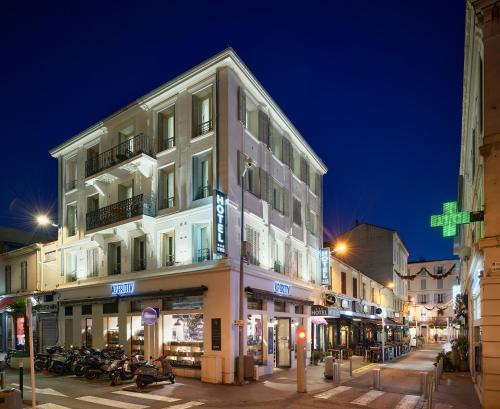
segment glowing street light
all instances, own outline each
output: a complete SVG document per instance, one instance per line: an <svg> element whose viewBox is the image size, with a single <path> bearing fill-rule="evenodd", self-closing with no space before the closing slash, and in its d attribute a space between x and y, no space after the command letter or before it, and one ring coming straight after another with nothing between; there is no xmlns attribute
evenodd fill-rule
<svg viewBox="0 0 500 409"><path fill-rule="evenodd" d="M347 244L344 242L338 242L333 250L334 254L345 254L348 250Z"/></svg>
<svg viewBox="0 0 500 409"><path fill-rule="evenodd" d="M37 224L42 227L52 226L53 227L58 227L58 225L52 222L50 218L45 214L38 214L35 219Z"/></svg>

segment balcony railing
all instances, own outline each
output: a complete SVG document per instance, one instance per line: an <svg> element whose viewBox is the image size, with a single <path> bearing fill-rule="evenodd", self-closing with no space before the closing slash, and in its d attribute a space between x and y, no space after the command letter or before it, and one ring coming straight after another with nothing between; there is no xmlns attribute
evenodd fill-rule
<svg viewBox="0 0 500 409"><path fill-rule="evenodd" d="M146 260L144 259L136 259L138 260L134 260L134 271L141 271L146 270Z"/></svg>
<svg viewBox="0 0 500 409"><path fill-rule="evenodd" d="M201 248L203 249L198 249L196 253L196 257L195 261L198 262L202 262L210 260L210 249L206 248Z"/></svg>
<svg viewBox="0 0 500 409"><path fill-rule="evenodd" d="M154 201L151 195L141 194L90 212L86 216L86 229L90 230L122 221L126 220L130 218L142 215L155 216L155 210Z"/></svg>
<svg viewBox="0 0 500 409"><path fill-rule="evenodd" d="M197 135L195 136L200 136L212 131L213 127L213 125L212 120L208 120L208 121L198 124L197 129Z"/></svg>
<svg viewBox="0 0 500 409"><path fill-rule="evenodd" d="M153 144L151 138L141 133L126 141L117 145L110 149L86 161L86 178L118 164L126 160L134 157L142 153L144 153L154 158L154 153Z"/></svg>
<svg viewBox="0 0 500 409"><path fill-rule="evenodd" d="M209 185L205 186L200 186L195 193L196 193L194 200L197 200L205 198L211 196L211 186Z"/></svg>
<svg viewBox="0 0 500 409"><path fill-rule="evenodd" d="M175 264L175 256L173 255L166 255L165 258L164 265L167 266L174 266Z"/></svg>
<svg viewBox="0 0 500 409"><path fill-rule="evenodd" d="M159 144L159 151L161 151L173 148L175 145L175 138L173 137L169 137L171 138L166 138L160 139Z"/></svg>
<svg viewBox="0 0 500 409"><path fill-rule="evenodd" d="M171 208L175 206L175 198L173 197L169 197L167 198L160 198L159 203L159 209L164 209Z"/></svg>

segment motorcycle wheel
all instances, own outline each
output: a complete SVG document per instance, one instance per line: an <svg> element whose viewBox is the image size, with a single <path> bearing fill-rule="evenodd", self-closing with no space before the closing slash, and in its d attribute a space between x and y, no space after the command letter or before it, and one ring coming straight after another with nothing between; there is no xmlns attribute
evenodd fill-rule
<svg viewBox="0 0 500 409"><path fill-rule="evenodd" d="M54 370L55 374L60 376L64 375L64 367L62 365L59 365L55 366Z"/></svg>
<svg viewBox="0 0 500 409"><path fill-rule="evenodd" d="M75 376L81 377L84 376L84 367L81 365L76 365L73 372L74 372Z"/></svg>
<svg viewBox="0 0 500 409"><path fill-rule="evenodd" d="M136 386L139 388L141 388L147 385L142 378L142 376L140 375L138 375L135 381L136 382Z"/></svg>
<svg viewBox="0 0 500 409"><path fill-rule="evenodd" d="M38 360L35 360L35 361L34 365L35 371L39 372L43 370L44 368L44 363Z"/></svg>
<svg viewBox="0 0 500 409"><path fill-rule="evenodd" d="M86 370L85 373L85 377L89 380L93 380L97 378L97 373L95 371L91 370Z"/></svg>
<svg viewBox="0 0 500 409"><path fill-rule="evenodd" d="M170 381L172 385L173 384L175 383L175 376L173 373L170 377Z"/></svg>
<svg viewBox="0 0 500 409"><path fill-rule="evenodd" d="M117 373L115 373L110 376L111 378L111 385L114 386L119 385L121 380L121 378L119 374Z"/></svg>

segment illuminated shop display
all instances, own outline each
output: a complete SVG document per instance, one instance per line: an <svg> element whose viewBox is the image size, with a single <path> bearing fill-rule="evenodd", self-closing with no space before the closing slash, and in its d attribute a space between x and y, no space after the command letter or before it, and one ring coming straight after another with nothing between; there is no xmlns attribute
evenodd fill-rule
<svg viewBox="0 0 500 409"><path fill-rule="evenodd" d="M106 336L106 348L119 348L119 331L118 316L113 316L111 317L107 317L103 318L103 326L104 332Z"/></svg>
<svg viewBox="0 0 500 409"><path fill-rule="evenodd" d="M201 357L204 351L203 339L204 335L204 327L203 314L169 314L163 316L163 352L167 359L171 362L172 366L201 368Z"/></svg>
<svg viewBox="0 0 500 409"><path fill-rule="evenodd" d="M247 322L247 355L253 356L255 364L259 365L263 363L263 334L262 315L249 315Z"/></svg>

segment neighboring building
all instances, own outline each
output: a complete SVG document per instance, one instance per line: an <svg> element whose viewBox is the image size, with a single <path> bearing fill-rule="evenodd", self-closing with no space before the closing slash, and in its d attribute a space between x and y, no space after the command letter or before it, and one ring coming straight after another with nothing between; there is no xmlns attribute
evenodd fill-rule
<svg viewBox="0 0 500 409"><path fill-rule="evenodd" d="M454 295L459 284L459 274L460 268L459 261L454 259L408 262L408 272L410 277L417 276L413 279L408 281L408 299L410 303L410 331L412 336L422 335L426 341L433 340L436 333L440 339L447 339L453 337L454 303Z"/></svg>
<svg viewBox="0 0 500 409"><path fill-rule="evenodd" d="M48 234L41 232L29 232L9 227L0 226L0 253L4 253L27 246L31 244L36 243L46 242L54 240L54 238Z"/></svg>
<svg viewBox="0 0 500 409"><path fill-rule="evenodd" d="M377 341L381 341L382 327L381 316L393 316L393 292L331 254L330 259L329 280L330 284L325 287L322 306L313 306L313 349L324 350L339 346L350 348L357 354L362 354L363 347ZM386 322L386 340L402 340L403 334L403 326L388 318ZM383 314L376 314L379 307Z"/></svg>
<svg viewBox="0 0 500 409"><path fill-rule="evenodd" d="M361 223L336 238L337 243L344 242L349 250L336 256L387 288L387 294L394 293L393 306L387 310L394 315L388 315L401 321L405 313L405 306L407 302L407 280L402 279L397 275L407 275L407 262L409 254L404 244L395 230L390 229L366 223Z"/></svg>
<svg viewBox="0 0 500 409"><path fill-rule="evenodd" d="M465 333L470 339L470 369L483 406L487 408L500 408L500 322L499 318L500 294L500 194L498 179L500 172L500 17L498 0L467 0L466 9L461 151L459 177L458 208L464 211L484 211L484 221L471 223L460 227L455 249L461 260L462 290L468 303L467 319L464 323Z"/></svg>
<svg viewBox="0 0 500 409"><path fill-rule="evenodd" d="M99 348L123 345L127 352L168 356L179 373L215 382L232 383L235 376L235 358L238 353L238 320L241 201L240 175L245 158L250 157L256 165L246 174L245 225L248 264L245 268L245 353L253 356L260 373L269 373L276 367L291 367L297 365L293 349L296 325L309 326L310 306L321 299L319 280L319 250L322 245L322 182L325 166L236 54L229 48L179 76L52 150L59 167L59 239L62 273L46 278L59 295L59 342L64 345L86 345ZM143 326L141 314L145 307L157 308L159 319L153 326ZM216 189L226 195L218 203L217 211L225 212L223 223L213 207Z"/></svg>
<svg viewBox="0 0 500 409"><path fill-rule="evenodd" d="M5 351L9 349L23 349L25 341L25 336L23 328L23 317L18 317L14 323L15 318L9 315L5 307L1 307L3 300L27 295L33 297L34 302L43 304L35 315L35 335L34 340L35 349L43 351L46 346L54 345L58 342L57 329L57 303L54 297L54 293L50 291L44 291L43 276L55 276L59 268L56 258L55 243L44 244L36 243L28 246L0 254L0 350ZM47 251L53 249L54 260L47 260Z"/></svg>

